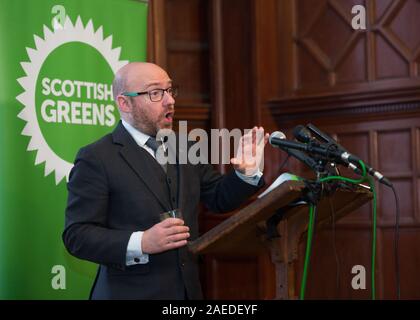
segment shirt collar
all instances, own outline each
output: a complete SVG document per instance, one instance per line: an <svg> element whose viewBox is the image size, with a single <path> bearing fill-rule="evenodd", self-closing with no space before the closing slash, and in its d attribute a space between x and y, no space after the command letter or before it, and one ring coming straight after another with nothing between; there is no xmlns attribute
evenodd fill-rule
<svg viewBox="0 0 420 320"><path fill-rule="evenodd" d="M133 138L139 146L144 147L147 141L150 137L150 136L142 132L135 128L131 125L122 119L122 123L125 128Z"/></svg>

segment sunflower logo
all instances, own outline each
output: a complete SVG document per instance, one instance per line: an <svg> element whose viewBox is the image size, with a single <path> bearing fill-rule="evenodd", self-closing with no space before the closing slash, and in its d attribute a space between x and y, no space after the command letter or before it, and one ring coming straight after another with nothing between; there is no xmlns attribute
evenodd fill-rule
<svg viewBox="0 0 420 320"><path fill-rule="evenodd" d="M26 48L29 60L21 63L25 76L17 80L24 90L16 98L24 107L17 116L27 123L20 134L31 137L26 151L36 151L35 165L45 164L44 177L54 172L57 186L65 176L67 180L73 163L55 151L54 143L49 143L45 136L45 131L41 127L39 113L39 109L48 122L58 122L73 121L73 126L87 123L92 126L97 124L96 120L100 121L102 117L108 116L107 121L112 123L111 105L104 105L102 109L104 113L100 114L100 110L96 105L79 102L75 102L70 105L62 101L57 102L57 110L51 109L54 101L50 99L41 106L37 99L37 86L40 82L39 78L43 65L56 50L68 44L76 44L95 49L113 73L129 62L120 60L121 47L112 48L112 34L105 38L103 34L103 27L101 26L95 31L92 19L84 26L80 17L78 16L74 25L67 15L63 27L50 30L47 26L43 26L43 38L34 35L35 48ZM43 85L52 83L56 85L60 81L62 85L63 94L67 97L69 93L76 94L74 88L70 84L77 84L76 88L79 93L88 82L64 80L53 81L45 76L42 80ZM93 84L97 87L90 86L93 91L89 91L88 96L95 94L95 98L110 95L111 88L104 88L104 84ZM88 118L97 112L97 120ZM67 114L70 109L74 111L72 115ZM50 85L53 90L59 87ZM52 92L57 96L56 91ZM93 105L97 109L92 109Z"/></svg>

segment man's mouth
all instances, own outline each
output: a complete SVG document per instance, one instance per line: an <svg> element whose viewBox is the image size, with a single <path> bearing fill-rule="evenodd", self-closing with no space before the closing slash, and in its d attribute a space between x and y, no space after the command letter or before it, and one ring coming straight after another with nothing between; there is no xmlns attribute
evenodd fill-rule
<svg viewBox="0 0 420 320"><path fill-rule="evenodd" d="M168 122L173 122L174 112L175 111L171 111L166 113L165 114L165 120Z"/></svg>

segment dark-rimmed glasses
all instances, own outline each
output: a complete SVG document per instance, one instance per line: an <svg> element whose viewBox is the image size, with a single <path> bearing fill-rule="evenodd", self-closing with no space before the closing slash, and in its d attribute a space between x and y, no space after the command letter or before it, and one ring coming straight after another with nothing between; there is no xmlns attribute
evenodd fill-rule
<svg viewBox="0 0 420 320"><path fill-rule="evenodd" d="M149 91L141 92L124 92L120 95L131 97L135 97L141 95L148 94L151 101L154 102L158 102L162 100L164 96L165 90L171 97L175 98L177 96L178 92L178 88L176 87L170 87L166 89L154 89Z"/></svg>

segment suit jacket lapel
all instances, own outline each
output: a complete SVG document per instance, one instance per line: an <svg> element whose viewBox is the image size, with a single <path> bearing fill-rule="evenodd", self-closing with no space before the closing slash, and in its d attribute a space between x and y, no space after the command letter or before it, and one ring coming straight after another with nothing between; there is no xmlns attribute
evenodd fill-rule
<svg viewBox="0 0 420 320"><path fill-rule="evenodd" d="M166 184L164 174L162 170L154 165L152 157L147 152L147 151L138 146L134 140L126 130L120 121L119 124L113 133L114 143L122 145L120 152L121 155L136 174L144 183L149 190L155 197L165 211L170 210L170 204L167 198ZM159 164L155 163L158 167Z"/></svg>

